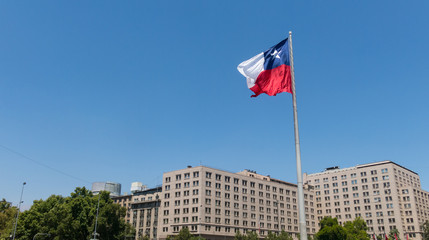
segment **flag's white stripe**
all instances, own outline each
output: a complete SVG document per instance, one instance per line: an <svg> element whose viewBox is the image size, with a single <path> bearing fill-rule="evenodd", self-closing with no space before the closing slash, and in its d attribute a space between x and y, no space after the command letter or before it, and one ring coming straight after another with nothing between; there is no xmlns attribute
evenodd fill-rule
<svg viewBox="0 0 429 240"><path fill-rule="evenodd" d="M253 87L258 76L264 69L263 70L264 64L264 53L261 53L239 64L237 68L240 73L244 76L246 77L247 81L248 88L249 88Z"/></svg>

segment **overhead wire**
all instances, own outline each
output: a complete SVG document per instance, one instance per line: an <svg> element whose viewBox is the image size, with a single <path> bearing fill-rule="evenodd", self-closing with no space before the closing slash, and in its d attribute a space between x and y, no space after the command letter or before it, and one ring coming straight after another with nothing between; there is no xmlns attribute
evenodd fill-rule
<svg viewBox="0 0 429 240"><path fill-rule="evenodd" d="M43 163L32 158L15 150L0 144L0 147L4 149L9 152L21 157L34 163L38 165L46 168L53 171L73 179L86 183L91 183L91 182L78 177L72 175Z"/></svg>

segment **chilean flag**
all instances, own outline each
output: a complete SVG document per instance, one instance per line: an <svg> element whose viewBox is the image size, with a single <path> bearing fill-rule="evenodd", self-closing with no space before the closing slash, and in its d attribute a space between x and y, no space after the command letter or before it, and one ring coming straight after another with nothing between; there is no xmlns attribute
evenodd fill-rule
<svg viewBox="0 0 429 240"><path fill-rule="evenodd" d="M265 93L270 96L274 96L279 93L284 92L292 93L291 82L290 56L289 43L287 38L276 45L246 61L242 62L237 68L239 72L247 78L247 82L248 88L256 93L250 97L256 97L261 94Z"/></svg>

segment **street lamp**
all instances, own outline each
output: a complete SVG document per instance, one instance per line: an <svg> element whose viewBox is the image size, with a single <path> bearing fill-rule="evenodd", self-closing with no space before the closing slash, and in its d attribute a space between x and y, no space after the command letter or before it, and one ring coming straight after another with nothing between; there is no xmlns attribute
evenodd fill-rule
<svg viewBox="0 0 429 240"><path fill-rule="evenodd" d="M96 232L97 228L98 220L99 211L100 201L101 191L99 191L98 194L98 200L97 209L96 218L94 230L93 237L94 238L90 240L96 240L98 235L100 235ZM106 191L106 183L104 183L104 191Z"/></svg>
<svg viewBox="0 0 429 240"><path fill-rule="evenodd" d="M50 236L50 234L48 233L38 233L34 235L33 240L35 240L37 235L43 235Z"/></svg>
<svg viewBox="0 0 429 240"><path fill-rule="evenodd" d="M19 203L18 207L18 211L16 217L14 229L13 233L13 237L12 240L15 240L15 236L18 222L20 210L21 204L23 202L22 199L24 188L24 187L26 184L26 182L23 182L21 194Z"/></svg>
<svg viewBox="0 0 429 240"><path fill-rule="evenodd" d="M93 236L93 240L96 240L97 239L97 235L100 235L95 231L97 230L98 218L99 213L100 197L101 193L99 191L98 196L98 200L97 209L96 218L94 230Z"/></svg>

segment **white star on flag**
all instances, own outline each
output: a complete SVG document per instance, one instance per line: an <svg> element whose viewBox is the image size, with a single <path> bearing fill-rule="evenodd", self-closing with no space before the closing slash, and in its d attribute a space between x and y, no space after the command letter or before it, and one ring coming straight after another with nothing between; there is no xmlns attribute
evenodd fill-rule
<svg viewBox="0 0 429 240"><path fill-rule="evenodd" d="M270 55L272 56L276 56L274 57L280 59L280 56L279 55L281 51L274 50L274 52Z"/></svg>

